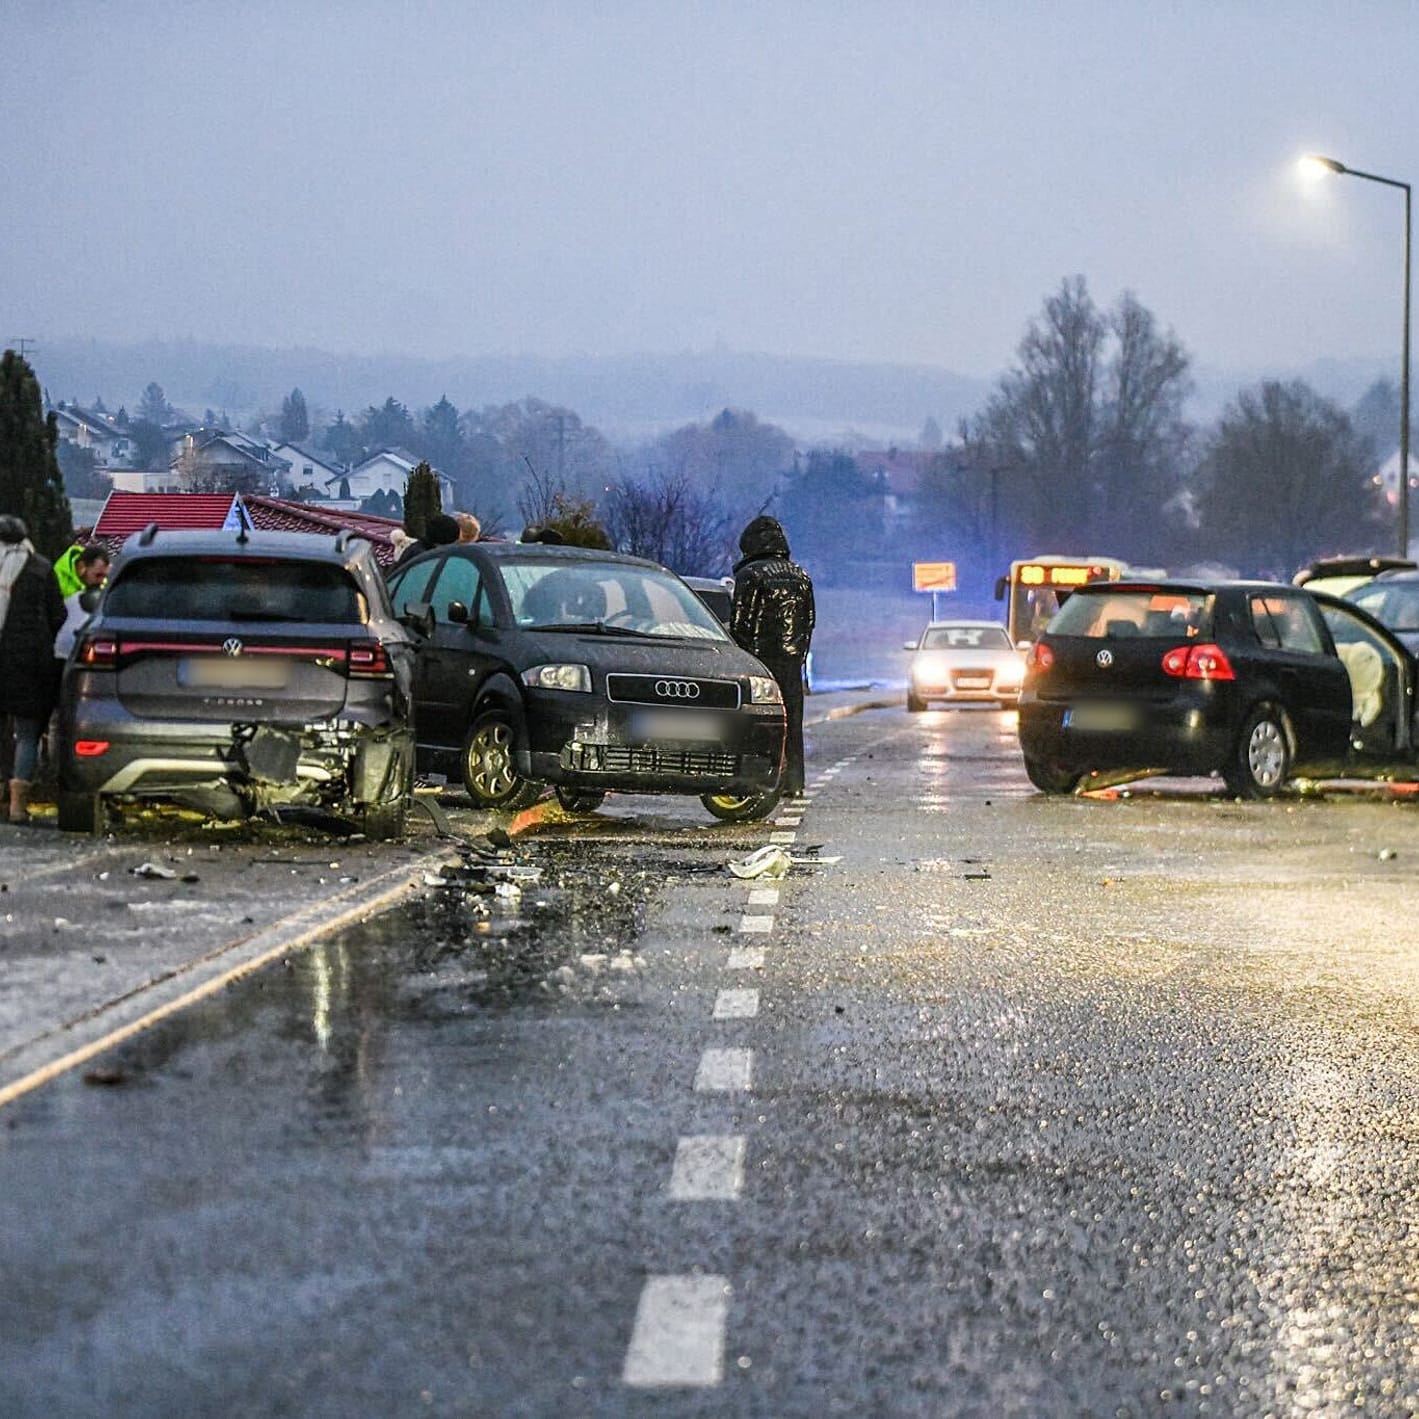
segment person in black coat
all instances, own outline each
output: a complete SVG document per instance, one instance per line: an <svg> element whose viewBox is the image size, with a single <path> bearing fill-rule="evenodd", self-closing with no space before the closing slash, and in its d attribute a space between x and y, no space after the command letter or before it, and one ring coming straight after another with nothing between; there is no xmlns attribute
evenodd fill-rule
<svg viewBox="0 0 1419 1419"><path fill-rule="evenodd" d="M8 820L13 824L27 823L30 790L37 762L39 739L53 709L58 688L53 651L55 637L66 618L63 598L51 563L34 550L22 519L0 515L0 717L8 717L13 723L13 757L8 797Z"/></svg>
<svg viewBox="0 0 1419 1419"><path fill-rule="evenodd" d="M803 705L803 667L810 648L815 619L813 586L807 571L791 560L788 540L780 523L770 516L757 516L743 531L739 544L743 557L734 567L735 583L729 630L736 642L766 665L781 688L787 720L786 760L781 786L788 796L801 796L804 786Z"/></svg>

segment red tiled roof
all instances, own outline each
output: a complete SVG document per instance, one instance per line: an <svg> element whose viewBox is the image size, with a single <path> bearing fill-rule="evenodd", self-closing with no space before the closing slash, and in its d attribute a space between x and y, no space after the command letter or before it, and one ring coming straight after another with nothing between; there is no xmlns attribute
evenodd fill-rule
<svg viewBox="0 0 1419 1419"><path fill-rule="evenodd" d="M313 504L258 495L248 495L243 500L254 527L260 530L334 534L345 529L354 532L371 541L377 561L384 566L392 565L395 556L391 533L402 525L399 521L371 514L323 508Z"/></svg>
<svg viewBox="0 0 1419 1419"><path fill-rule="evenodd" d="M161 529L219 529L224 526L237 500L236 494L136 493L116 491L109 494L93 530L93 536L116 549L131 535L155 521Z"/></svg>

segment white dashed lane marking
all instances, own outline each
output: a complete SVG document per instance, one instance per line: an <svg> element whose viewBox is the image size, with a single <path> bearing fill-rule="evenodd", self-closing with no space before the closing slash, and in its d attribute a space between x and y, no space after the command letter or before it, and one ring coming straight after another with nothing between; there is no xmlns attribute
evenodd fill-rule
<svg viewBox="0 0 1419 1419"><path fill-rule="evenodd" d="M758 1015L760 992L756 989L721 989L717 995L712 1015L716 1019L731 1019L752 1018Z"/></svg>
<svg viewBox="0 0 1419 1419"><path fill-rule="evenodd" d="M733 948L730 952L727 964L727 969L734 970L754 970L763 968L765 960L765 952L763 948Z"/></svg>
<svg viewBox="0 0 1419 1419"><path fill-rule="evenodd" d="M723 1379L724 1344L730 1288L725 1277L716 1275L648 1276L642 1291L623 1371L624 1384L641 1387L715 1386Z"/></svg>
<svg viewBox="0 0 1419 1419"><path fill-rule="evenodd" d="M739 930L740 934L763 934L772 932L775 918L771 915L743 914L740 919Z"/></svg>
<svg viewBox="0 0 1419 1419"><path fill-rule="evenodd" d="M703 1135L679 1138L668 1191L671 1198L678 1201L731 1200L738 1198L743 1188L745 1167L746 1139L741 1136Z"/></svg>
<svg viewBox="0 0 1419 1419"><path fill-rule="evenodd" d="M734 1092L750 1090L752 1082L753 1051L745 1048L706 1049L702 1054L693 1085L697 1092Z"/></svg>
<svg viewBox="0 0 1419 1419"><path fill-rule="evenodd" d="M748 906L772 906L778 903L780 894L778 888L757 888L751 890L748 897Z"/></svg>
<svg viewBox="0 0 1419 1419"><path fill-rule="evenodd" d="M797 834L793 831L774 831L769 836L769 842L772 844L793 844L796 840Z"/></svg>

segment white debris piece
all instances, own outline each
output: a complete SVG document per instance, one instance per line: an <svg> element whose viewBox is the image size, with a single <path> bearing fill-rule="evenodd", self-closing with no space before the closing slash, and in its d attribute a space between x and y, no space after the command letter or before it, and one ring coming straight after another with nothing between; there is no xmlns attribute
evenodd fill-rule
<svg viewBox="0 0 1419 1419"><path fill-rule="evenodd" d="M148 861L129 869L130 873L138 877L157 879L173 879L177 875L175 871L155 863Z"/></svg>
<svg viewBox="0 0 1419 1419"><path fill-rule="evenodd" d="M787 875L791 860L789 855L781 846L769 845L759 849L742 859L731 859L727 866L733 875L741 879L757 879L761 878L780 879Z"/></svg>

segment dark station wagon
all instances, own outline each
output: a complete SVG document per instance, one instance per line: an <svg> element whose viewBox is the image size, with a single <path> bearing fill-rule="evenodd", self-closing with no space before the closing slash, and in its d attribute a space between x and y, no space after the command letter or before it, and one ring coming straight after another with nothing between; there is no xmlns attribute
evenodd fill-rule
<svg viewBox="0 0 1419 1419"><path fill-rule="evenodd" d="M1100 584L1076 589L1030 651L1019 710L1019 737L1029 778L1044 793L1070 792L1088 773L1160 772L1183 776L1220 774L1232 794L1255 798L1278 794L1292 777L1412 777L1416 769L1415 660L1393 633L1347 600L1293 586L1265 583L1164 580Z"/></svg>
<svg viewBox="0 0 1419 1419"><path fill-rule="evenodd" d="M557 545L485 542L432 550L400 566L389 582L395 606L412 622L424 624L414 686L420 767L457 776L479 807L517 809L533 803L549 784L569 811L594 811L608 792L698 795L710 813L729 822L763 818L778 800L786 720L779 687L763 665L733 642L722 623L684 581L656 563L614 553Z"/></svg>

